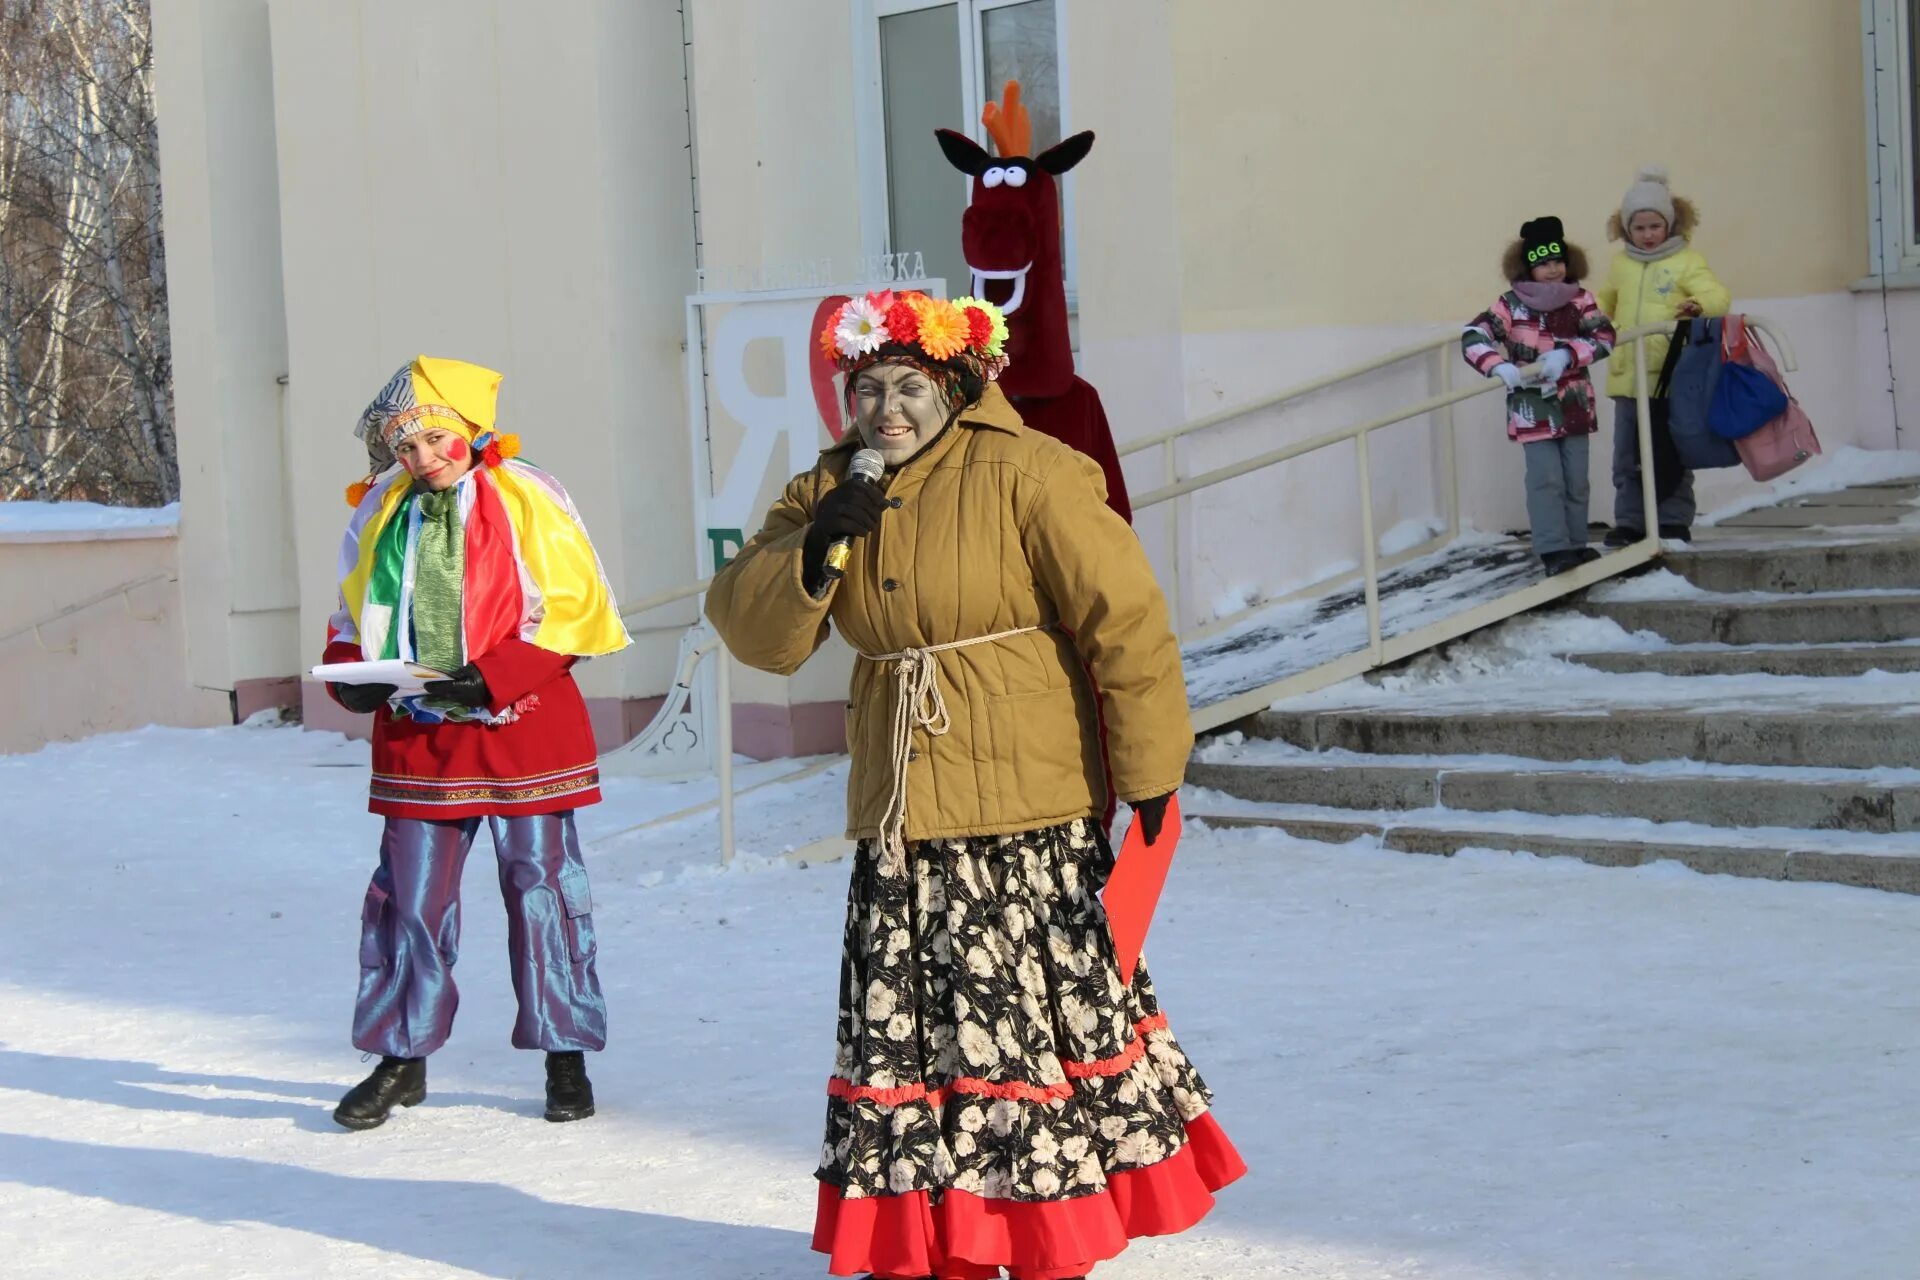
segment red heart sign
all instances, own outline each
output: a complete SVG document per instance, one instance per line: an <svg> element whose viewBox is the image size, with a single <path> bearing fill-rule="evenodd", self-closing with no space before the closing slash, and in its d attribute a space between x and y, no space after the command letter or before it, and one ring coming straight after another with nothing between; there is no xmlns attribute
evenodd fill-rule
<svg viewBox="0 0 1920 1280"><path fill-rule="evenodd" d="M836 380L839 375L825 360L810 358L808 364L815 403L821 419L832 439L837 442L843 437L845 424ZM823 299L817 308L809 332L810 336L817 336L841 305L850 300L844 294Z"/></svg>

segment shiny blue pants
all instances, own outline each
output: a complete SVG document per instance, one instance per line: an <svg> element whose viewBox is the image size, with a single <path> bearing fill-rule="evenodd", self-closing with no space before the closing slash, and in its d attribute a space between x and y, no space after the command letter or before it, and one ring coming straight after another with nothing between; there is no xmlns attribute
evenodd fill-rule
<svg viewBox="0 0 1920 1280"><path fill-rule="evenodd" d="M444 821L389 817L362 913L359 989L353 1024L353 1045L364 1051L399 1057L425 1057L441 1047L449 1034L459 999L452 972L459 946L461 874L481 821L478 817ZM510 970L519 1008L511 1039L514 1047L552 1051L600 1050L605 1044L606 1008L594 964L596 948L587 875L571 812L489 819L507 915Z"/></svg>

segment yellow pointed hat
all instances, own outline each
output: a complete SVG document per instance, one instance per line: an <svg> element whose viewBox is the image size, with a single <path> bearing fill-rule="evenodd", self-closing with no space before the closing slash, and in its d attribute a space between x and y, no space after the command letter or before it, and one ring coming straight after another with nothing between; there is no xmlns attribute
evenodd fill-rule
<svg viewBox="0 0 1920 1280"><path fill-rule="evenodd" d="M370 466L368 477L348 488L347 501L356 507L369 491L372 477L394 464L394 449L404 439L431 429L451 430L471 443L484 443L495 428L501 373L467 361L420 355L397 372L363 413L354 433L367 444ZM518 438L508 436L498 438L496 454L509 458L518 452Z"/></svg>

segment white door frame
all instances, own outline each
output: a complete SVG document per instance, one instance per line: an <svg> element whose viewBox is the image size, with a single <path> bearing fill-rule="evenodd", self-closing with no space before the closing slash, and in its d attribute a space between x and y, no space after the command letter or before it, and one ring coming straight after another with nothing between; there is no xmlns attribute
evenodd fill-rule
<svg viewBox="0 0 1920 1280"><path fill-rule="evenodd" d="M961 24L960 53L963 118L951 127L986 146L980 118L990 88L982 84L979 64L983 13L1028 0L851 0L857 158L862 253L873 258L888 251L890 239L879 18L952 5ZM1055 0L1056 21L1055 34L1063 138L1071 134L1067 65L1067 0ZM1061 180L1065 232L1063 248L1070 311L1076 299L1077 253L1071 185ZM970 179L956 175L970 193ZM925 251L927 246L890 246Z"/></svg>

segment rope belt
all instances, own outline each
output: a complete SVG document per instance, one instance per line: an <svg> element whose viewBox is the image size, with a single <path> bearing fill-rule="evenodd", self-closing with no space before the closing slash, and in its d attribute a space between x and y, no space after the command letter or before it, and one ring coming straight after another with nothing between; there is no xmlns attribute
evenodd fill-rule
<svg viewBox="0 0 1920 1280"><path fill-rule="evenodd" d="M933 655L990 643L1048 629L1045 625L1034 625L940 645L911 648L883 655L858 654L863 659L877 663L896 662L896 686L891 728L890 761L893 774L892 792L880 826L883 850L904 855L907 800L907 774L913 729L924 729L931 736L942 736L950 730L950 716L938 683L938 665Z"/></svg>

